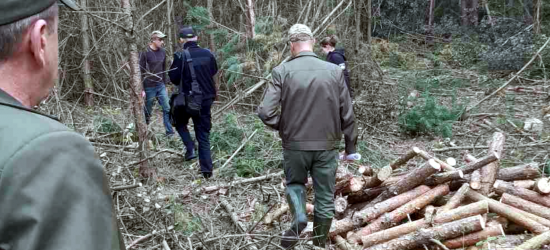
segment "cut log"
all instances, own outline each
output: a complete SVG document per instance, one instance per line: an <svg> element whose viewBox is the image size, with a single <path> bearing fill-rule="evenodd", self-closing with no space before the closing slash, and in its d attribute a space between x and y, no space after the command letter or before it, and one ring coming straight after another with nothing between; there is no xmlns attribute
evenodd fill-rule
<svg viewBox="0 0 550 250"><path fill-rule="evenodd" d="M443 243L446 247L450 249L454 249L472 246L481 241L487 240L487 238L501 235L505 237L505 234L502 225L492 225L485 228L484 230L466 235L461 237L445 241Z"/></svg>
<svg viewBox="0 0 550 250"><path fill-rule="evenodd" d="M392 240L388 242L376 245L365 249L372 250L405 250L414 249L423 245L429 245L431 239L438 240L444 240L453 238L479 231L485 228L485 223L480 215L448 223L435 227L427 229L420 229L418 232L409 234Z"/></svg>
<svg viewBox="0 0 550 250"><path fill-rule="evenodd" d="M513 181L513 186L523 188L531 190L534 188L535 182L534 180L516 180L518 181Z"/></svg>
<svg viewBox="0 0 550 250"><path fill-rule="evenodd" d="M458 207L465 197L465 195L469 190L469 185L466 183L462 185L462 186L452 197L447 203L438 210L438 213L442 213Z"/></svg>
<svg viewBox="0 0 550 250"><path fill-rule="evenodd" d="M550 244L550 231L549 231L532 238L527 241L514 249L515 250L528 250L539 249L543 246L549 244Z"/></svg>
<svg viewBox="0 0 550 250"><path fill-rule="evenodd" d="M339 220L333 221L333 225L331 227L330 232L329 234L330 238L335 239L335 237L343 235L354 229L354 225L351 218L347 217L346 218Z"/></svg>
<svg viewBox="0 0 550 250"><path fill-rule="evenodd" d="M532 202L506 193L504 193L501 198L500 202L511 206L526 212L542 217L546 219L550 220L550 209L541 205Z"/></svg>
<svg viewBox="0 0 550 250"><path fill-rule="evenodd" d="M455 158L450 157L446 159L445 162L449 165L453 167L456 166L457 163Z"/></svg>
<svg viewBox="0 0 550 250"><path fill-rule="evenodd" d="M338 177L335 183L335 189L334 187L335 193L335 195L340 194L342 194L346 192L349 192L350 188L350 185L353 183L351 182L356 183L353 176L352 175L348 175L344 176L341 176L338 180Z"/></svg>
<svg viewBox="0 0 550 250"><path fill-rule="evenodd" d="M336 190L335 194L337 195L339 194L346 195L350 193L357 192L363 189L363 187L368 180L368 184L372 185L378 181L372 179L377 179L374 177L353 177L347 181L343 181L338 184L339 185L339 189L334 189Z"/></svg>
<svg viewBox="0 0 550 250"><path fill-rule="evenodd" d="M337 197L334 202L335 206L335 210L336 214L343 214L346 209L348 205L347 199L343 197Z"/></svg>
<svg viewBox="0 0 550 250"><path fill-rule="evenodd" d="M338 236L335 237L336 246L341 250L355 250L356 248L350 245L345 239L338 235Z"/></svg>
<svg viewBox="0 0 550 250"><path fill-rule="evenodd" d="M531 232L539 234L544 232L549 229L549 228L532 219L531 216L526 215L528 213L507 205L501 203L492 199L486 197L477 192L471 190L465 195L470 199L476 201L482 201L484 200L488 202L490 211L498 214L505 217L511 221L524 227L531 231Z"/></svg>
<svg viewBox="0 0 550 250"><path fill-rule="evenodd" d="M433 176L426 180L426 184L431 186L441 184L449 181L454 180L460 179L464 177L464 174L468 174L487 165L488 164L497 161L499 158L497 154L491 154L484 157L475 162L468 165L456 171L447 172L433 175Z"/></svg>
<svg viewBox="0 0 550 250"><path fill-rule="evenodd" d="M539 193L540 194L545 195L550 193L550 179L548 178L540 178L542 179L538 179L535 184L533 190Z"/></svg>
<svg viewBox="0 0 550 250"><path fill-rule="evenodd" d="M489 206L487 201L480 201L464 206L459 207L455 209L445 212L439 214L435 217L433 222L437 224L444 223L461 219L475 215L483 214L488 212Z"/></svg>
<svg viewBox="0 0 550 250"><path fill-rule="evenodd" d="M495 161L483 167L480 172L481 176L481 184L480 193L483 195L488 195L492 190L495 182L497 178L500 166L499 161ZM489 149L488 151L490 155L495 153L499 156L497 157L502 159L504 148L505 135L500 132L495 132L493 135L492 140L489 144Z"/></svg>
<svg viewBox="0 0 550 250"><path fill-rule="evenodd" d="M441 165L437 163L431 158L427 163L420 167L415 169L405 176L400 180L396 183L391 186L385 191L372 201L369 206L379 203L387 199L405 192L410 190L418 186L427 178L437 172L441 169Z"/></svg>
<svg viewBox="0 0 550 250"><path fill-rule="evenodd" d="M436 213L437 212L435 207L431 205L427 205L423 210L423 212L424 220L430 223L432 223L434 219L434 217Z"/></svg>
<svg viewBox="0 0 550 250"><path fill-rule="evenodd" d="M500 181L495 182L494 186L495 190L498 194L508 193L516 196L523 199L539 204L544 206L550 208L550 195L542 195L534 191L518 187L514 187L512 183L502 181L498 180Z"/></svg>
<svg viewBox="0 0 550 250"><path fill-rule="evenodd" d="M479 190L481 187L481 172L479 169L473 172L472 173L470 177L470 188L474 190Z"/></svg>
<svg viewBox="0 0 550 250"><path fill-rule="evenodd" d="M523 235L508 235L505 237L498 237L490 242L492 247L493 245L492 249L499 250L513 250L513 248L520 245L528 240L533 238L533 236L531 235L521 234Z"/></svg>
<svg viewBox="0 0 550 250"><path fill-rule="evenodd" d="M374 174L373 168L370 166L360 166L358 170L359 173L364 176L373 176Z"/></svg>
<svg viewBox="0 0 550 250"><path fill-rule="evenodd" d="M463 161L467 163L468 164L473 163L477 161L478 161L477 158L472 155L468 153L465 153L463 157Z"/></svg>
<svg viewBox="0 0 550 250"><path fill-rule="evenodd" d="M387 190L387 187L374 187L376 188L364 189L357 192L351 193L348 196L348 202L351 204L356 204L358 203L367 202L373 199L382 193L383 191Z"/></svg>
<svg viewBox="0 0 550 250"><path fill-rule="evenodd" d="M386 230L374 233L361 237L363 248L367 248L372 246L386 242L390 240L398 238L402 236L416 231L422 228L426 228L430 227L430 223L428 223L425 219L422 219L406 223Z"/></svg>
<svg viewBox="0 0 550 250"><path fill-rule="evenodd" d="M430 188L424 185L421 185L409 191L399 195L386 200L373 206L365 208L360 211L356 212L353 216L353 220L359 227L363 223L369 222L377 218L383 214L394 210L419 197L420 196L425 194L431 190Z"/></svg>
<svg viewBox="0 0 550 250"><path fill-rule="evenodd" d="M456 192L450 192L450 193L444 196L439 197L434 200L435 201L431 203L432 205L441 207L447 204L450 200L455 193L456 195Z"/></svg>
<svg viewBox="0 0 550 250"><path fill-rule="evenodd" d="M512 167L506 168L502 168L499 172L497 179L500 180L505 181L528 180L532 180L541 177L541 173L538 167L540 163L534 162L528 164Z"/></svg>
<svg viewBox="0 0 550 250"><path fill-rule="evenodd" d="M395 169L407 163L410 159L414 158L417 154L414 149L412 150L410 150L400 157L391 163L390 162L390 167L393 169Z"/></svg>
<svg viewBox="0 0 550 250"><path fill-rule="evenodd" d="M264 219L264 224L268 225L273 223L273 222L279 218L284 214L288 212L289 208L289 206L285 204L278 209L271 213L266 215ZM312 214L314 211L314 206L311 204L306 204L306 211L308 214Z"/></svg>
<svg viewBox="0 0 550 250"><path fill-rule="evenodd" d="M432 156L423 150L419 149L418 147L414 147L413 150L414 151L415 151L418 156L420 156L426 160L428 160L432 159L439 164L440 164L442 169L446 171L456 171L457 169L445 162L439 159Z"/></svg>
<svg viewBox="0 0 550 250"><path fill-rule="evenodd" d="M369 247L373 245L382 243L402 236L410 233L416 231L421 228L428 228L432 224L430 220L426 220L426 218L404 224L382 231L370 234L362 237L363 248ZM451 214L460 214L464 217L458 219L463 219L472 216L479 215L487 211L487 203L483 204L477 204L473 206L481 207L485 207L485 209L476 209L477 213L465 213L458 208L453 210L448 211ZM442 215L436 215L433 221L437 221L441 223L447 223L452 221L457 220L457 216L449 216L447 213Z"/></svg>
<svg viewBox="0 0 550 250"><path fill-rule="evenodd" d="M385 166L377 171L376 176L381 182L385 181L390 178L393 172L393 169L389 166Z"/></svg>
<svg viewBox="0 0 550 250"><path fill-rule="evenodd" d="M406 218L408 214L411 214L421 209L431 203L436 197L445 195L449 193L449 189L448 185L440 185L425 193L419 197L394 210L391 212L381 216L368 225L357 232L348 237L348 242L353 243L360 243L361 239L363 236L389 228L398 223L402 220Z"/></svg>

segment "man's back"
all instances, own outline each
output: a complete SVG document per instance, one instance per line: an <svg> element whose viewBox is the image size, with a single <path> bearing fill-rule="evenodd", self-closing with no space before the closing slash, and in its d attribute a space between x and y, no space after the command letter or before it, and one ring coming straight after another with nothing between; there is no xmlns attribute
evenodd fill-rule
<svg viewBox="0 0 550 250"><path fill-rule="evenodd" d="M75 246L83 246L78 249L124 249L123 244L120 240L111 204L109 189L101 164L94 156L93 147L80 135L71 131L64 125L48 117L25 110L15 99L0 90L0 114L0 183L0 249L71 249Z"/></svg>
<svg viewBox="0 0 550 250"><path fill-rule="evenodd" d="M349 95L346 87L342 70L336 65L322 61L312 52L302 52L290 61L277 67L273 71L273 83L276 87L280 87L280 99L281 111L280 120L275 122L272 127L278 129L282 139L284 148L294 150L331 150L337 147L344 129L353 123L353 112L351 106L351 100L345 95ZM260 115L264 121L269 119L270 108L260 107Z"/></svg>

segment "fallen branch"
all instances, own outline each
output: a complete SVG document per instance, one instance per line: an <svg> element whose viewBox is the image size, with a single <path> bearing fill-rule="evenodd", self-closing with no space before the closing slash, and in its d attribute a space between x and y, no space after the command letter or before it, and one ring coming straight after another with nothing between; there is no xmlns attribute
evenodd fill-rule
<svg viewBox="0 0 550 250"><path fill-rule="evenodd" d="M246 234L246 232L245 227L241 224L237 215L234 211L233 207L229 203L228 201L222 198L220 201L220 203L228 213L233 223L241 233ZM248 235L245 237L247 241L251 241L251 239L249 235ZM251 246L251 249L258 249L254 246Z"/></svg>
<svg viewBox="0 0 550 250"><path fill-rule="evenodd" d="M245 184L253 183L269 179L280 176L284 174L284 170L279 172L270 174L262 176L236 181L234 181L228 184L224 184L220 185L206 187L195 190L195 193L205 192L207 193L211 192L216 191L222 188L226 188L231 186Z"/></svg>
<svg viewBox="0 0 550 250"><path fill-rule="evenodd" d="M137 184L121 186L113 187L112 186L111 191L120 191L122 190L135 188L139 187L143 184L139 183L137 183Z"/></svg>
<svg viewBox="0 0 550 250"><path fill-rule="evenodd" d="M256 129L240 146L222 166L216 170L215 169L215 173L217 173L222 169L226 167L231 161L244 147L253 136L257 133L258 129Z"/></svg>

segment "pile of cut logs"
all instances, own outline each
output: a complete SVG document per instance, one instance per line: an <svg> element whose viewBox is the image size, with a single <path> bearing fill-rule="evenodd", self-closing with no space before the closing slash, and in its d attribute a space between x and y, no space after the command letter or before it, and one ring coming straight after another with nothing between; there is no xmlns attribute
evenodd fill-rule
<svg viewBox="0 0 550 250"><path fill-rule="evenodd" d="M520 250L550 249L550 180L541 175L538 162L514 167L500 168L500 159L504 152L504 134L496 132L489 143L488 153L484 157L476 158L466 152L461 153L464 166L458 167L454 158L449 158L443 161L416 147L400 157L388 166L381 168L360 167L358 171L363 176L356 176L341 168L337 173L335 204L336 216L330 231L330 237L339 249L405 250L410 249L508 249ZM425 160L424 164L403 174L392 173L417 155ZM283 206L265 217L264 224L270 224L288 210L288 206ZM305 239L312 235L312 222L302 234ZM313 212L313 206L308 203L308 213Z"/></svg>

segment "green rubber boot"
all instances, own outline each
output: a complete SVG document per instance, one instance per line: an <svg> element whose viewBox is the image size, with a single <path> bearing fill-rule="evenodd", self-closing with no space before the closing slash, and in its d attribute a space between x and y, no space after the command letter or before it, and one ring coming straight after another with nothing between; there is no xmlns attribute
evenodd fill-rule
<svg viewBox="0 0 550 250"><path fill-rule="evenodd" d="M286 186L286 196L289 207L293 217L293 221L290 229L285 232L281 240L281 246L286 249L291 248L298 243L298 238L301 232L305 229L307 225L306 204L306 188L302 185L292 184Z"/></svg>
<svg viewBox="0 0 550 250"><path fill-rule="evenodd" d="M333 219L322 218L314 217L313 234L314 238L313 239L313 245L318 247L325 248L326 243L330 230L332 222Z"/></svg>

